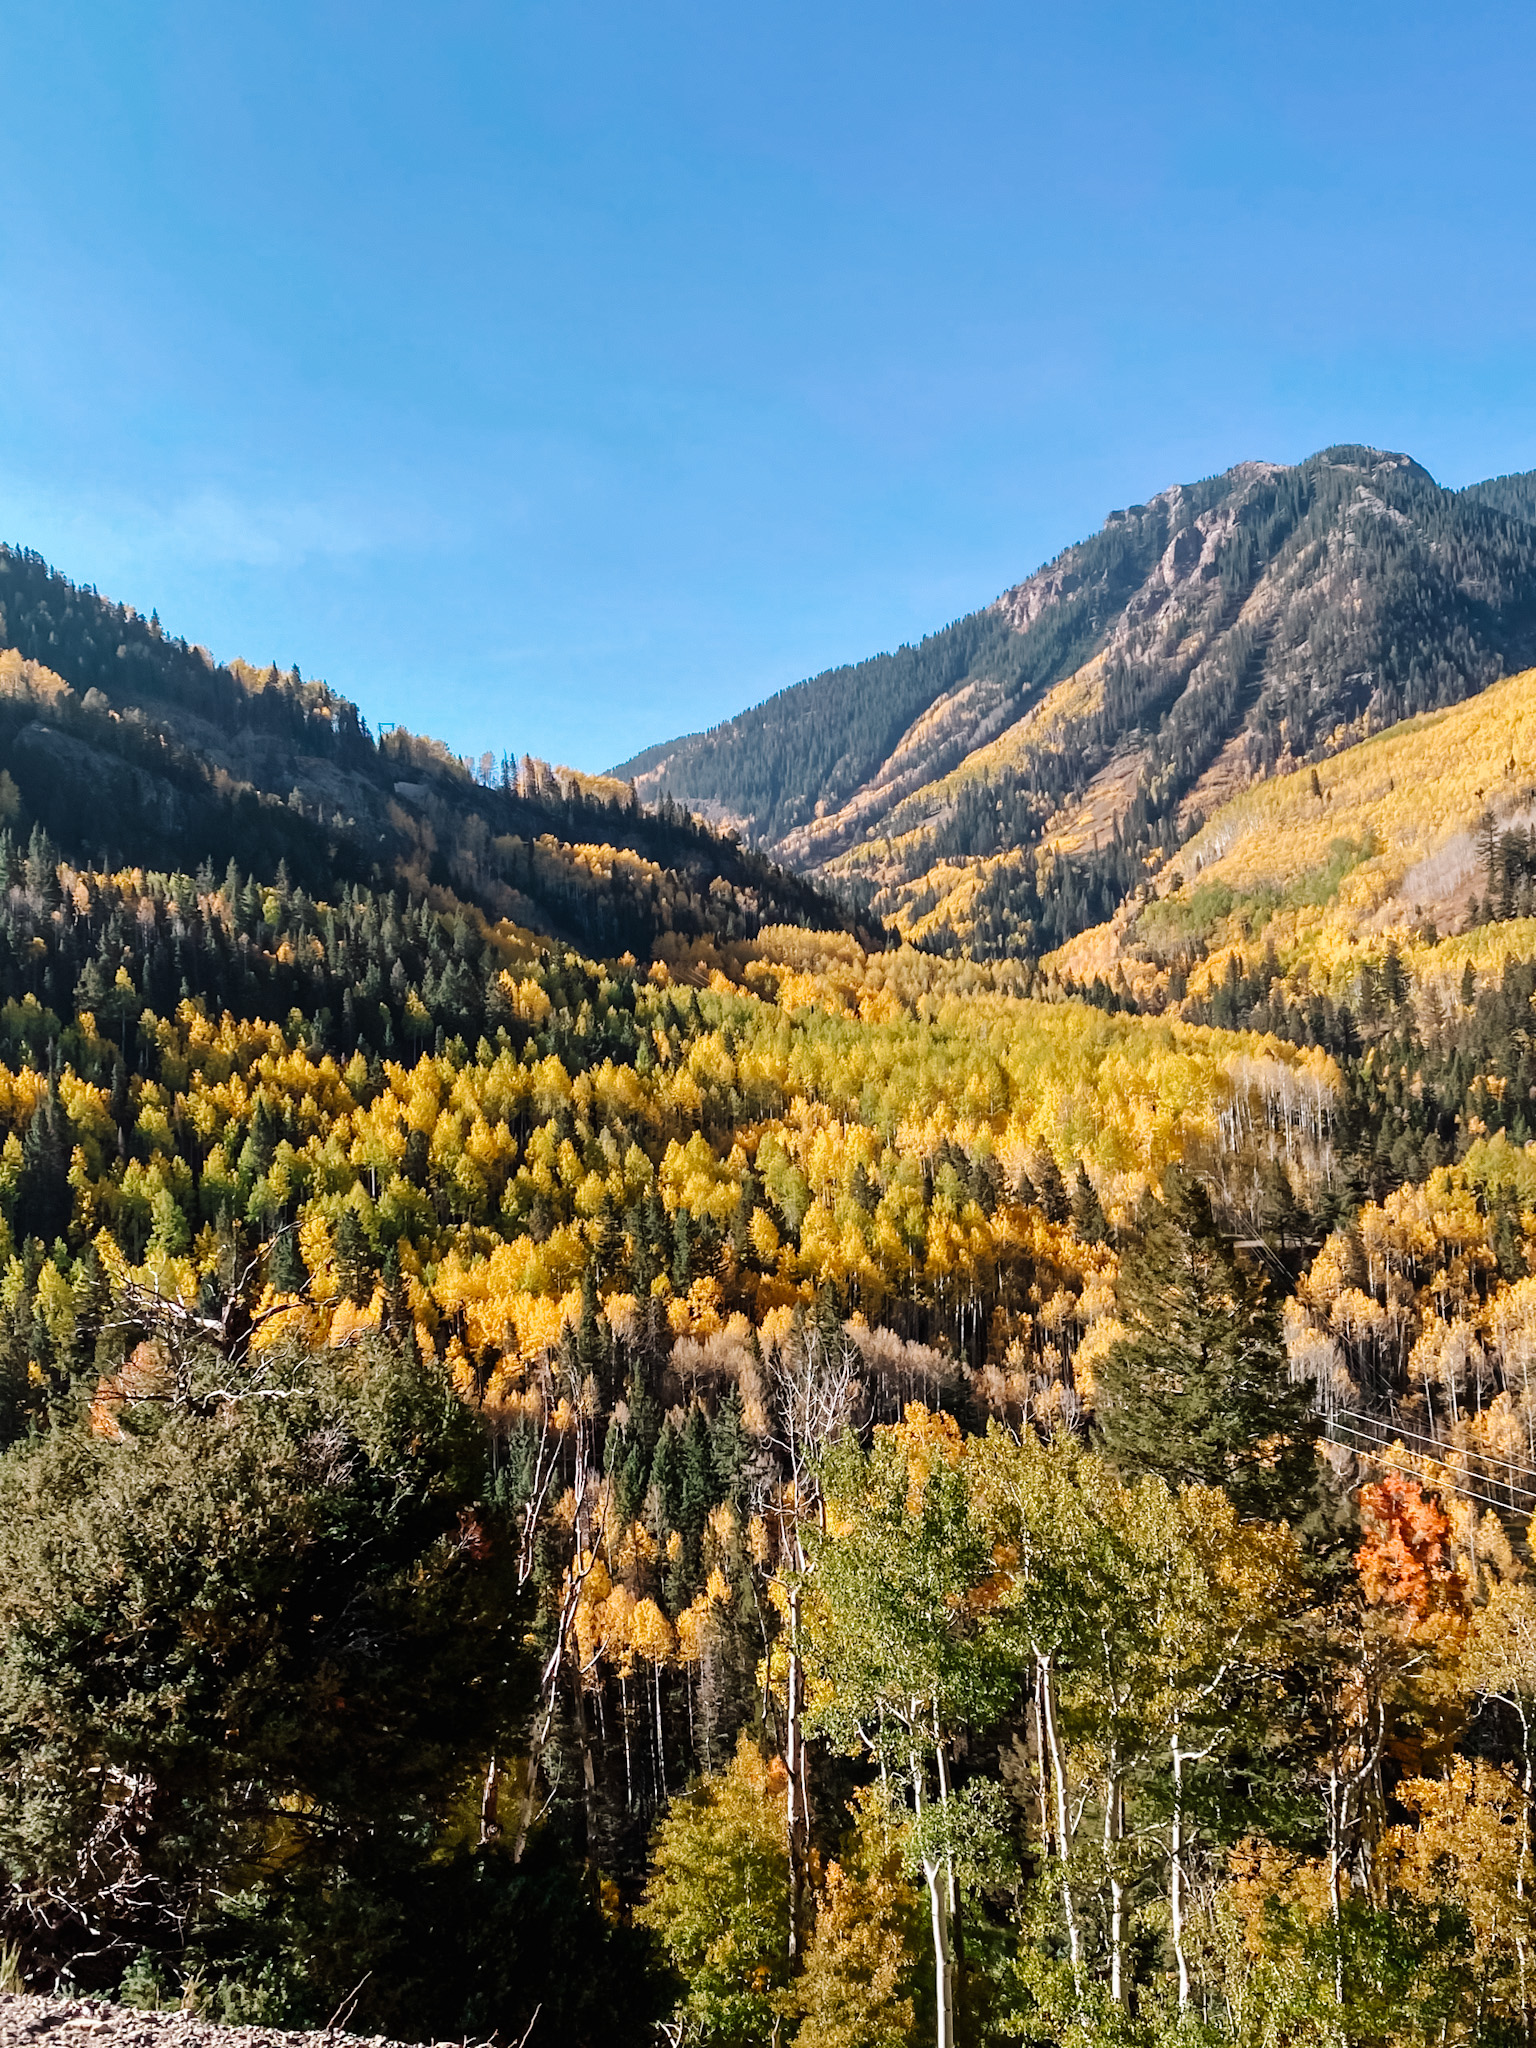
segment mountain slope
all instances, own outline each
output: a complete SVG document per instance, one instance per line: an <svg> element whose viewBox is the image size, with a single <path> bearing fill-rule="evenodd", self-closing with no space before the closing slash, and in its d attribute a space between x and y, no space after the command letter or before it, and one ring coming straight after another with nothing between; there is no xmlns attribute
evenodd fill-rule
<svg viewBox="0 0 1536 2048"><path fill-rule="evenodd" d="M841 912L814 886L670 807L646 810L628 787L531 762L463 762L437 743L397 729L373 738L356 706L321 683L236 662L221 664L132 611L71 583L33 553L0 550L0 820L23 832L40 825L68 858L102 865L190 869L233 860L267 878L284 862L292 881L316 893L338 882L448 889L486 913L603 956L649 954L667 934L749 936L763 923L844 924Z"/></svg>
<svg viewBox="0 0 1536 2048"><path fill-rule="evenodd" d="M1406 721L1313 767L1257 784L1223 805L1107 923L1079 935L1045 962L1048 971L1080 986L1098 979L1148 1008L1201 1017L1234 968L1262 951L1271 972L1291 989L1342 999L1357 982L1363 962L1382 962L1390 947L1420 983L1453 994L1466 967L1485 975L1536 951L1536 669L1499 682L1462 705Z"/></svg>
<svg viewBox="0 0 1536 2048"><path fill-rule="evenodd" d="M1530 523L1536 523L1536 471L1499 476L1468 487L1460 495L1465 499L1511 515Z"/></svg>
<svg viewBox="0 0 1536 2048"><path fill-rule="evenodd" d="M1455 702L1536 658L1536 531L1522 516L1525 479L1448 493L1406 456L1339 446L1292 468L1253 462L1111 516L1102 532L920 647L818 678L723 726L625 763L640 788L729 814L795 866L861 881L875 909L929 944L1039 953L1110 913L1152 857L1166 854L1199 815L1254 779L1328 754L1403 717Z"/></svg>

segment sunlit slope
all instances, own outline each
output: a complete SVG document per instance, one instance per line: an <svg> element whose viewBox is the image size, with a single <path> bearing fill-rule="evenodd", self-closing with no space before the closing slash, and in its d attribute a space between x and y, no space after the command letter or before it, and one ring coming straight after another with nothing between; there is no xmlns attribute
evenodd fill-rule
<svg viewBox="0 0 1536 2048"><path fill-rule="evenodd" d="M1317 766L1258 784L1226 804L1112 922L1082 934L1050 958L1047 967L1077 980L1119 975L1144 996L1182 964L1196 990L1233 947L1272 947L1283 969L1331 982L1361 951L1383 953L1389 944L1434 955L1434 966L1487 965L1536 944L1536 924L1519 914L1472 925L1473 908L1488 892L1486 842L1536 820L1536 670L1528 670L1451 709L1403 722ZM1495 907L1507 913L1530 908L1519 899Z"/></svg>

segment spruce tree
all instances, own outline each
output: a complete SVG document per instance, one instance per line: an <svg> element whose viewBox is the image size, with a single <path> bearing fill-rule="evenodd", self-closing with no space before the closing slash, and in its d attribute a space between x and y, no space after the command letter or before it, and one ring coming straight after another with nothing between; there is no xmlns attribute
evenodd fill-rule
<svg viewBox="0 0 1536 2048"><path fill-rule="evenodd" d="M1317 1434L1306 1388L1291 1384L1276 1312L1261 1278L1248 1273L1216 1230L1208 1198L1199 1184L1169 1171L1164 1201L1146 1203L1135 1239L1121 1258L1116 1311L1125 1331L1096 1372L1096 1429L1102 1450L1125 1476L1155 1472L1172 1484L1195 1483L1224 1487L1244 1516L1301 1523L1321 1502Z"/></svg>
<svg viewBox="0 0 1536 2048"><path fill-rule="evenodd" d="M15 1218L17 1233L35 1236L46 1243L63 1234L68 1226L72 1204L68 1176L73 1140L72 1128L59 1096L56 1081L51 1076L31 1117L22 1142L23 1170Z"/></svg>
<svg viewBox="0 0 1536 2048"><path fill-rule="evenodd" d="M298 1245L296 1229L285 1227L273 1238L268 1254L268 1280L274 1291L280 1294L299 1294L308 1286L309 1277Z"/></svg>
<svg viewBox="0 0 1536 2048"><path fill-rule="evenodd" d="M1033 1179L1038 1205L1049 1221L1062 1225L1068 1221L1071 1210L1069 1195L1059 1168L1053 1155L1042 1149L1033 1162Z"/></svg>
<svg viewBox="0 0 1536 2048"><path fill-rule="evenodd" d="M1079 1161L1073 1183L1071 1194L1071 1209L1073 1224L1078 1236L1086 1243L1101 1244L1107 1241L1109 1234L1108 1222L1097 1193L1087 1175L1083 1164Z"/></svg>
<svg viewBox="0 0 1536 2048"><path fill-rule="evenodd" d="M344 1296L359 1306L366 1305L372 1294L371 1249L356 1210L349 1205L342 1209L335 1230L335 1246L337 1277Z"/></svg>

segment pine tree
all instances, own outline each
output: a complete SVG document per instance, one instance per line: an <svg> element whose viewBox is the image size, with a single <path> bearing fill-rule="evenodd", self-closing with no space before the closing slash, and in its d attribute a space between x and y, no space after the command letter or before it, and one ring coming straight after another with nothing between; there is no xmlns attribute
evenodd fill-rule
<svg viewBox="0 0 1536 2048"><path fill-rule="evenodd" d="M675 1290L679 1295L687 1293L693 1272L691 1219L687 1210L680 1208L675 1215L673 1229L672 1281Z"/></svg>
<svg viewBox="0 0 1536 2048"><path fill-rule="evenodd" d="M27 1234L49 1243L63 1234L68 1225L72 1203L68 1179L72 1140L68 1118L60 1101L56 1083L51 1077L29 1122L22 1144L24 1170L16 1212L17 1234Z"/></svg>
<svg viewBox="0 0 1536 2048"><path fill-rule="evenodd" d="M1038 1206L1052 1223L1063 1224L1070 1218L1071 1206L1066 1186L1054 1156L1045 1150L1038 1154L1033 1162L1033 1178Z"/></svg>
<svg viewBox="0 0 1536 2048"><path fill-rule="evenodd" d="M274 1239L268 1254L268 1279L274 1291L280 1294L300 1294L307 1285L309 1278L298 1246L296 1230L285 1227Z"/></svg>
<svg viewBox="0 0 1536 2048"><path fill-rule="evenodd" d="M1262 1281L1250 1276L1217 1233L1207 1196L1199 1184L1169 1171L1164 1202L1147 1202L1136 1238L1121 1257L1116 1312L1125 1330L1097 1371L1096 1426L1101 1448L1124 1475L1156 1472L1170 1482L1224 1486L1243 1515L1301 1522L1321 1498L1316 1432L1306 1388L1290 1384L1277 1315Z"/></svg>
<svg viewBox="0 0 1536 2048"><path fill-rule="evenodd" d="M335 1247L337 1275L343 1295L357 1305L366 1305L372 1295L371 1250L356 1210L349 1205L343 1208L335 1228Z"/></svg>
<svg viewBox="0 0 1536 2048"><path fill-rule="evenodd" d="M1086 1243L1099 1244L1106 1242L1109 1235L1108 1223L1101 1202L1080 1160L1074 1179L1071 1196L1071 1212L1074 1227L1079 1237Z"/></svg>
<svg viewBox="0 0 1536 2048"><path fill-rule="evenodd" d="M655 1493L664 1527L668 1530L681 1526L684 1508L685 1464L682 1443L670 1420L662 1427L651 1466L650 1483Z"/></svg>

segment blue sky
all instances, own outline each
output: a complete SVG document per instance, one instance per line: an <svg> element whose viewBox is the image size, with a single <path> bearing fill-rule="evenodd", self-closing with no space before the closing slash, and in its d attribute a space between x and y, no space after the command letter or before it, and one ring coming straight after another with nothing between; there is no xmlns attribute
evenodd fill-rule
<svg viewBox="0 0 1536 2048"><path fill-rule="evenodd" d="M97 4L54 4L0 17L7 145L0 194L0 532L216 650L323 674L378 720L412 723L465 750L526 750L589 768L732 712L805 674L897 644L983 603L1121 505L1252 455L1291 460L1340 438L1408 449L1447 484L1536 465L1535 11L1523 6L952 4L607 4Z"/></svg>

